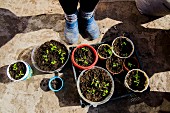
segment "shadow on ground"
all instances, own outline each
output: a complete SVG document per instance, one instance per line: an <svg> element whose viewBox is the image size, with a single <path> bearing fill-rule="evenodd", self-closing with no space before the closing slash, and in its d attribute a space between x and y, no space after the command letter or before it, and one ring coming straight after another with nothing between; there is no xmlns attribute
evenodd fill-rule
<svg viewBox="0 0 170 113"><path fill-rule="evenodd" d="M6 9L0 8L0 42L0 47L2 46L12 39L16 34L21 33L28 33L26 32L36 31L42 29L53 29L55 31L59 32L63 30L63 24L61 20L64 20L64 15L60 14L45 14L33 16L19 17L18 17L13 13L10 10Z"/></svg>
<svg viewBox="0 0 170 113"><path fill-rule="evenodd" d="M142 64L143 70L146 71L149 77L153 76L154 73L169 71L170 71L170 51L166 48L170 48L170 43L169 39L170 35L170 30L152 29L148 29L141 26L141 24L147 23L156 19L160 17L150 17L142 15L139 13L135 5L135 2L126 2L122 1L124 2L101 3L98 6L96 12L96 19L99 20L105 19L106 17L115 20L122 21L122 23L115 26L113 26L105 33L103 38L102 41L105 41L112 40L118 36L126 35L130 37L133 42L134 42L137 53L138 51L139 58ZM142 112L154 112L165 113L170 112L169 106L170 104L169 96L170 94L169 92L154 92L152 91L147 93L141 94L136 97L128 97L113 101L110 100L110 101L105 104L101 105L96 108L90 107L88 113L119 113Z"/></svg>

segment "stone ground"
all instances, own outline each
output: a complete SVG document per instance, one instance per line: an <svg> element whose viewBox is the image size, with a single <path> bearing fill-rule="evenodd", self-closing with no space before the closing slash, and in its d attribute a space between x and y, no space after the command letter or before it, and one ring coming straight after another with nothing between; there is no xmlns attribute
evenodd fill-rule
<svg viewBox="0 0 170 113"><path fill-rule="evenodd" d="M53 39L58 40L64 40L63 34L64 24L64 14L57 0L0 0L0 59L0 113L77 113L125 113L144 112L151 113L166 113L170 112L170 49L170 15L162 17L148 17L140 14L136 8L134 1L121 1L107 2L104 0L98 4L95 15L95 17L98 23L102 34L99 39L92 41L88 41L81 36L78 44L85 43L91 44L106 40L110 40L120 35L129 35L135 44L143 67L143 70L147 72L150 78L150 92L140 96L140 98L131 98L129 97L107 102L106 104L98 106L97 108L90 107L81 108L79 102L79 96L77 92L73 74L69 62L67 65L60 74L61 74L65 82L63 90L57 93L49 92L44 92L40 87L40 82L45 78L49 78L55 75L51 74L46 74L38 72L32 65L30 58L32 49L36 46L41 44L46 41ZM12 62L21 59L27 61L32 66L34 73L32 78L26 81L19 82L15 83L9 80L6 76L6 68Z"/></svg>

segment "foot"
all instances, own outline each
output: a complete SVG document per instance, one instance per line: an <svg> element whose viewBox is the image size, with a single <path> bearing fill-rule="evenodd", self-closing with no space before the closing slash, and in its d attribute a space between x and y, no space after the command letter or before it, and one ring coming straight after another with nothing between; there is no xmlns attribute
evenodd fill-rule
<svg viewBox="0 0 170 113"><path fill-rule="evenodd" d="M70 22L66 20L66 25L65 26L64 33L66 41L70 44L74 44L78 42L79 33L78 26L78 21L77 20L73 22Z"/></svg>
<svg viewBox="0 0 170 113"><path fill-rule="evenodd" d="M79 30L80 30L82 35L85 35L85 33L89 35L92 40L99 38L100 34L99 28L95 20L93 14L89 19L89 15L88 14L86 18L85 16L87 15L85 14L81 15L80 13L79 17L79 21L78 19L79 23Z"/></svg>

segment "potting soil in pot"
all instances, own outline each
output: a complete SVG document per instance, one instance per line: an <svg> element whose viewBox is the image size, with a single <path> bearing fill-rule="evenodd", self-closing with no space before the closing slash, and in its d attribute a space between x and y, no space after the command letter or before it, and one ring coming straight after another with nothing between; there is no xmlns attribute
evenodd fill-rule
<svg viewBox="0 0 170 113"><path fill-rule="evenodd" d="M26 67L24 63L22 62L18 62L13 64L12 64L9 69L9 72L12 78L16 80L19 80L20 79L25 75L26 71Z"/></svg>
<svg viewBox="0 0 170 113"><path fill-rule="evenodd" d="M64 44L59 43L58 41L52 40L47 42L46 42L39 47L35 53L35 60L37 65L41 70L48 71L53 71L61 67L66 61L68 56L68 52L67 49Z"/></svg>
<svg viewBox="0 0 170 113"><path fill-rule="evenodd" d="M130 58L125 59L125 65L129 70L134 69L140 68L138 66L138 61L134 58L132 57Z"/></svg>
<svg viewBox="0 0 170 113"><path fill-rule="evenodd" d="M130 88L134 90L139 90L140 91L144 89L145 87L146 82L146 78L142 72L138 71L133 71L129 74L131 75L127 77L127 82Z"/></svg>
<svg viewBox="0 0 170 113"><path fill-rule="evenodd" d="M93 63L95 59L94 56L95 58L95 56L92 50L89 48L85 46L86 47L78 48L77 49L74 54L74 58L75 62L81 66L90 66L92 63L93 65Z"/></svg>
<svg viewBox="0 0 170 113"><path fill-rule="evenodd" d="M93 68L95 69L91 69L87 71L81 76L80 81L80 89L84 97L89 100L94 102L98 102L104 100L110 93L111 88L112 86L112 82L109 76L107 76L107 72L104 71L104 70L97 68Z"/></svg>
<svg viewBox="0 0 170 113"><path fill-rule="evenodd" d="M113 49L116 54L120 56L125 57L129 56L132 51L132 48L133 50L131 43L129 41L128 42L126 38L119 38L114 42L113 47Z"/></svg>
<svg viewBox="0 0 170 113"><path fill-rule="evenodd" d="M61 88L62 83L60 79L58 78L55 79L51 81L51 85L54 90L57 90Z"/></svg>
<svg viewBox="0 0 170 113"><path fill-rule="evenodd" d="M110 57L112 54L111 48L109 46L105 45L101 46L100 47L98 50L99 55L100 55L105 58Z"/></svg>
<svg viewBox="0 0 170 113"><path fill-rule="evenodd" d="M123 66L123 59L113 56L111 58L107 59L106 64L106 68L107 66L108 70L114 73L118 73L122 70Z"/></svg>

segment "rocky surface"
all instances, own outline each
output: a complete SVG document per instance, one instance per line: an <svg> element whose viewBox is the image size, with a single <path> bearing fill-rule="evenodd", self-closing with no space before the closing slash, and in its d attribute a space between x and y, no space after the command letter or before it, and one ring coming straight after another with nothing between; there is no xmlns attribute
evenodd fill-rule
<svg viewBox="0 0 170 113"><path fill-rule="evenodd" d="M30 57L31 57L31 52L34 47L41 44L46 41L52 39L65 41L63 34L64 24L64 14L57 0L4 0L6 1L0 0L0 59L0 113L77 113L103 113L146 112L156 113L157 112L170 112L170 82L169 84L170 76L170 39L169 41L170 33L170 15L158 18L141 15L136 8L134 1L113 1L107 2L104 0L98 4L95 15L96 19L101 31L101 36L99 39L92 41L88 41L80 36L78 44L85 43L91 44L107 40L111 40L117 36L124 34L130 36L136 46L136 50L138 50L138 54L142 64L143 70L147 72L150 78L150 92L144 94L134 98L127 97L123 99L119 99L114 101L110 101L107 103L96 108L89 107L81 108L79 102L79 96L76 90L76 86L71 68L70 61L66 66L60 74L61 74L65 82L63 90L57 93L50 92L44 92L40 87L40 82L45 78L49 78L55 75L51 74L46 74L38 72L32 65ZM22 59L29 63L33 69L33 77L26 81L18 82L13 82L8 79L6 75L6 69L8 65L14 61ZM68 45L68 47L77 45Z"/></svg>

